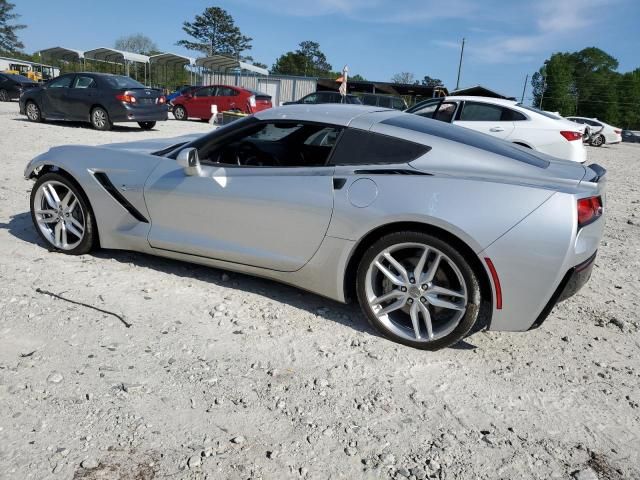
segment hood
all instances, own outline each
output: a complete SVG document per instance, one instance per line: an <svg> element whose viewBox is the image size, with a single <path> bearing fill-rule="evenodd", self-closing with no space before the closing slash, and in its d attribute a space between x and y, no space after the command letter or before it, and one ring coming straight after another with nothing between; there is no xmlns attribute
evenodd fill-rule
<svg viewBox="0 0 640 480"><path fill-rule="evenodd" d="M204 133L198 133L196 134L190 134L177 137L160 139L149 139L130 142L106 144L100 147L115 150L123 150L138 153L142 153L151 154L168 148L175 145L188 143L206 134Z"/></svg>

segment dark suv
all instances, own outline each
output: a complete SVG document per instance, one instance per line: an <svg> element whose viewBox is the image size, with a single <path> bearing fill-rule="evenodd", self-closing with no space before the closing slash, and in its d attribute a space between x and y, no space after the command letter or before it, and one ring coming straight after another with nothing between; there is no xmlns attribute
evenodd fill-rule
<svg viewBox="0 0 640 480"><path fill-rule="evenodd" d="M362 104L361 100L355 95L348 94L343 98L339 92L327 91L318 91L305 96L296 101L284 102L284 105L303 104L320 104L335 103L358 104Z"/></svg>
<svg viewBox="0 0 640 480"><path fill-rule="evenodd" d="M401 97L397 96L380 94L375 94L365 93L360 95L360 98L363 104L366 105L395 109L403 111L407 108L407 104Z"/></svg>

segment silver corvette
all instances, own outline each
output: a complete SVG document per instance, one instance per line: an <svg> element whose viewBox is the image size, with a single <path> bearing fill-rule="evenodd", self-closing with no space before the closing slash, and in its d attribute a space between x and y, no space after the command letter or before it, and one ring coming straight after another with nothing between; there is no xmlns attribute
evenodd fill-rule
<svg viewBox="0 0 640 480"><path fill-rule="evenodd" d="M409 346L433 350L452 345L476 329L524 331L540 326L555 304L576 292L588 279L604 229L605 171L597 165L585 166L548 157L469 130L393 110L347 105L297 105L263 111L202 136L98 146L60 146L33 159L26 168L25 177L36 181L30 198L34 226L51 249L70 254L84 254L97 247L138 251L275 279L342 302L357 298L369 322L386 337Z"/></svg>

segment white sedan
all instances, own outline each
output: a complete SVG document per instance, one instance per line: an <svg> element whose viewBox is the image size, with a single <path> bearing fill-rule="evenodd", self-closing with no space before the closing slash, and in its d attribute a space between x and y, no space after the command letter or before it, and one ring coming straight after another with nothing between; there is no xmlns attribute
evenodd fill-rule
<svg viewBox="0 0 640 480"><path fill-rule="evenodd" d="M583 163L586 159L586 152L582 140L585 127L576 124L554 114L547 112L509 100L485 97L467 96L454 96L430 99L419 103L407 110L406 112L451 123L488 134L495 137L559 158Z"/></svg>
<svg viewBox="0 0 640 480"><path fill-rule="evenodd" d="M594 138L591 144L594 146L600 146L604 144L616 144L622 142L622 129L610 125L595 118L579 117L573 116L571 117L565 117L569 120L577 124L584 125L592 132L601 132L598 136Z"/></svg>

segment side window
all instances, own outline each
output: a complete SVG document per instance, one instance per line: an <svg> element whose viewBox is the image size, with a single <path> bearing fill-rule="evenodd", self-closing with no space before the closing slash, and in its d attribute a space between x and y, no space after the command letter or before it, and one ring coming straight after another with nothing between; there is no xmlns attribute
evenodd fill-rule
<svg viewBox="0 0 640 480"><path fill-rule="evenodd" d="M387 108L391 108L392 106L392 101L391 97L381 96L377 98L379 98L378 106L380 107Z"/></svg>
<svg viewBox="0 0 640 480"><path fill-rule="evenodd" d="M440 107L435 114L434 119L445 122L450 123L453 119L457 107L457 103L453 102L443 102Z"/></svg>
<svg viewBox="0 0 640 480"><path fill-rule="evenodd" d="M74 78L74 76L64 76L56 79L49 83L48 88L66 88L70 87L71 83Z"/></svg>
<svg viewBox="0 0 640 480"><path fill-rule="evenodd" d="M194 93L194 97L204 97L215 96L216 87L206 87L198 90Z"/></svg>
<svg viewBox="0 0 640 480"><path fill-rule="evenodd" d="M411 113L422 116L428 118L433 118L433 114L443 101L441 100L433 100L426 103L416 110L411 112Z"/></svg>
<svg viewBox="0 0 640 480"><path fill-rule="evenodd" d="M526 116L520 112L507 108L503 108L502 111L502 115L501 120L504 121L523 121L528 120Z"/></svg>
<svg viewBox="0 0 640 480"><path fill-rule="evenodd" d="M356 129L347 128L343 133L337 145L331 158L331 165L362 165L407 163L416 159L429 151L431 147L389 136Z"/></svg>
<svg viewBox="0 0 640 480"><path fill-rule="evenodd" d="M363 104L366 105L377 106L377 100L375 96L371 95L363 95L360 97Z"/></svg>
<svg viewBox="0 0 640 480"><path fill-rule="evenodd" d="M78 75L73 83L73 88L83 89L95 87L95 83L93 78L79 75L79 77Z"/></svg>
<svg viewBox="0 0 640 480"><path fill-rule="evenodd" d="M228 87L218 87L217 90L216 96L235 96L238 94L237 91L232 88Z"/></svg>
<svg viewBox="0 0 640 480"><path fill-rule="evenodd" d="M318 95L314 93L314 94L307 95L303 100L302 102L305 104L313 104L317 103L317 101Z"/></svg>
<svg viewBox="0 0 640 480"><path fill-rule="evenodd" d="M465 102L460 117L460 121L501 121L503 108L502 107L489 104L472 102Z"/></svg>
<svg viewBox="0 0 640 480"><path fill-rule="evenodd" d="M207 163L232 165L240 167L304 167L325 166L332 152L342 128L328 125L278 121L272 122L258 123L242 130L220 143L213 143L209 146L204 146L199 151L201 158Z"/></svg>

